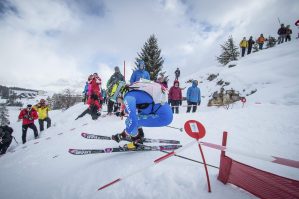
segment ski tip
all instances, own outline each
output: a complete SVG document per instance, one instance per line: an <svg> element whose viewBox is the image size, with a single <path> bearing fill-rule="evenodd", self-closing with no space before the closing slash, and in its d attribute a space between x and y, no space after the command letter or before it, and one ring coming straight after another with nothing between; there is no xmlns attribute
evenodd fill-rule
<svg viewBox="0 0 299 199"><path fill-rule="evenodd" d="M69 149L68 152L72 154L74 154L74 150L76 149Z"/></svg>
<svg viewBox="0 0 299 199"><path fill-rule="evenodd" d="M87 133L83 132L81 134L82 137L86 137Z"/></svg>

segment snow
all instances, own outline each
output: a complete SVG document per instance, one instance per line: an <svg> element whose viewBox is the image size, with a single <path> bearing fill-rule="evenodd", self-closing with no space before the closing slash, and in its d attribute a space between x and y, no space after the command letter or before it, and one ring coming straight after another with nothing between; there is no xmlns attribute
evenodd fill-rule
<svg viewBox="0 0 299 199"><path fill-rule="evenodd" d="M225 185L217 180L218 169L209 167L209 171L212 189L212 193L207 193L207 185L203 165L175 157L170 158L154 166L140 172L101 191L97 191L98 188L116 179L129 175L150 164L156 159L165 154L158 152L123 153L76 156L68 154L68 148L95 148L116 147L126 142L118 143L111 141L89 140L80 137L81 132L86 132L104 135L110 135L121 132L124 127L124 121L114 116L101 118L94 122L88 115L78 120L73 120L87 107L81 103L65 111L50 111L53 127L44 131L38 140L33 140L33 132L29 129L27 135L27 141L26 145L21 145L21 124L16 122L20 108L9 107L10 120L15 131L14 135L19 143L12 142L7 154L0 158L0 186L1 198L61 199L106 198L226 198L234 199L241 198L256 198L240 188L230 185ZM232 68L224 67L209 67L185 79L194 78L204 82L199 85L204 96L200 110L195 113L187 114L184 107L180 109L181 114L175 115L171 126L182 127L187 120L192 119L200 121L206 127L206 136L201 140L221 145L222 131L228 131L228 146L246 152L299 160L299 125L298 121L299 109L299 82L298 75L299 51L298 40L288 43L247 56L235 62L236 66ZM236 102L232 108L227 109L223 108L207 107L208 95L221 88L215 84L220 78L231 83L227 88L233 88L239 90L243 96L252 90L257 89L256 93L248 96L244 108L241 102ZM240 162L286 177L299 180L299 174L298 169L243 156L226 153L231 157ZM184 146L193 140L187 134L171 128L144 128L146 137L153 138L178 139ZM203 147L207 163L212 165L219 166L220 151ZM178 154L197 160L202 161L196 144ZM208 73L219 73L218 78L210 82L206 80Z"/></svg>

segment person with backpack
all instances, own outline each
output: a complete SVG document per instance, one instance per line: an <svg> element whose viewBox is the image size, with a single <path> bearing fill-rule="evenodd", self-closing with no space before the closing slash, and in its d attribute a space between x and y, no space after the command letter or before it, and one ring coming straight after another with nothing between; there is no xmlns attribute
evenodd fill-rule
<svg viewBox="0 0 299 199"><path fill-rule="evenodd" d="M186 97L188 106L187 108L187 112L188 114L191 110L191 107L193 107L192 111L193 113L196 112L197 108L197 104L199 106L201 102L201 93L199 88L198 87L198 82L197 80L193 80L192 82L192 86L188 88L187 92L187 96Z"/></svg>
<svg viewBox="0 0 299 199"><path fill-rule="evenodd" d="M110 77L107 83L107 87L108 101L107 108L108 114L106 115L112 115L112 112L115 112L117 108L118 107L113 105L115 105L115 102L110 98L113 96L115 87L117 86L114 86L120 82L120 81L124 82L125 80L124 76L120 73L120 70L118 66L117 66L113 69L115 70L114 74Z"/></svg>
<svg viewBox="0 0 299 199"><path fill-rule="evenodd" d="M12 141L13 137L12 135L13 131L13 129L7 125L9 125L9 122L8 124L2 125L0 127L0 155L1 155L5 154Z"/></svg>
<svg viewBox="0 0 299 199"><path fill-rule="evenodd" d="M251 51L254 44L256 42L254 41L252 36L251 35L248 41L248 45L247 52L248 55L251 54Z"/></svg>
<svg viewBox="0 0 299 199"><path fill-rule="evenodd" d="M39 103L33 107L38 113L38 119L40 130L41 133L44 129L44 122L48 123L47 124L47 128L50 128L51 126L51 120L48 114L48 113L51 109L49 107L46 103L45 99L41 99Z"/></svg>
<svg viewBox="0 0 299 199"><path fill-rule="evenodd" d="M241 50L241 56L244 57L246 50L247 46L248 48L248 43L245 36L244 38L243 36L243 40L241 40L240 45L239 43Z"/></svg>
<svg viewBox="0 0 299 199"><path fill-rule="evenodd" d="M150 81L141 79L141 81L135 83L129 86L125 86L121 89L117 99L119 103L123 104L126 112L128 116L125 122L126 126L124 130L120 133L113 135L112 139L119 143L122 140L132 141L127 145L128 148L133 150L143 143L144 133L142 127L160 127L165 126L171 123L173 119L173 116L171 108L167 102L167 90L163 90L166 88L155 82Z"/></svg>
<svg viewBox="0 0 299 199"><path fill-rule="evenodd" d="M179 80L178 79L180 76L180 71L178 67L175 71L175 80Z"/></svg>
<svg viewBox="0 0 299 199"><path fill-rule="evenodd" d="M170 88L169 92L168 97L171 103L172 108L172 112L178 114L179 112L179 106L182 105L182 91L180 87L179 86L179 81L175 80L174 83L174 85Z"/></svg>
<svg viewBox="0 0 299 199"><path fill-rule="evenodd" d="M259 44L259 49L262 50L263 48L263 44L264 46L265 39L262 33L259 38L257 40L258 46Z"/></svg>
<svg viewBox="0 0 299 199"><path fill-rule="evenodd" d="M130 79L130 83L133 84L135 82L139 81L141 78L144 79L150 80L150 76L148 72L145 67L146 66L144 61L143 60L139 60L137 65L138 69L133 72Z"/></svg>
<svg viewBox="0 0 299 199"><path fill-rule="evenodd" d="M33 108L31 104L28 104L26 108L21 110L21 111L18 117L18 121L23 121L22 124L22 141L24 145L26 142L26 136L28 128L32 129L34 132L34 136L36 140L38 137L38 131L36 125L34 124L34 120L38 119L38 115L37 111Z"/></svg>

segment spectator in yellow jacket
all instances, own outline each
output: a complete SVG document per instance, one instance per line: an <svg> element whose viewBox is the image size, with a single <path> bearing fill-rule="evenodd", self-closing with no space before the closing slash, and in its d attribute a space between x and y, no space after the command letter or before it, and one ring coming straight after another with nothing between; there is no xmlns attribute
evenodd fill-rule
<svg viewBox="0 0 299 199"><path fill-rule="evenodd" d="M246 49L248 46L248 40L247 42L246 38L245 36L241 42L240 41L240 45L241 51L242 51L241 56L244 57Z"/></svg>
<svg viewBox="0 0 299 199"><path fill-rule="evenodd" d="M35 108L38 113L38 118L40 130L40 132L44 130L44 121L48 122L47 123L47 128L51 127L51 119L49 117L48 113L50 110L50 109L46 103L47 102L43 99L41 99L39 103L33 107Z"/></svg>

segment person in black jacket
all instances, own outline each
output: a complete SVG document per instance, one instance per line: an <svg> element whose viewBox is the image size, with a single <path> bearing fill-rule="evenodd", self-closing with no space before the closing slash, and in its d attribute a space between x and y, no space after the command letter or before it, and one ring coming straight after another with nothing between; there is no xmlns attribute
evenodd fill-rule
<svg viewBox="0 0 299 199"><path fill-rule="evenodd" d="M252 47L255 42L252 38L253 38L251 35L248 41L248 45L247 54L250 54L252 49Z"/></svg>
<svg viewBox="0 0 299 199"><path fill-rule="evenodd" d="M175 72L175 80L179 80L178 79L180 76L180 71L178 67Z"/></svg>
<svg viewBox="0 0 299 199"><path fill-rule="evenodd" d="M5 154L12 141L13 137L12 135L13 131L13 129L7 125L2 125L4 126L0 126L0 155L1 155Z"/></svg>
<svg viewBox="0 0 299 199"><path fill-rule="evenodd" d="M282 25L281 23L281 26L278 30L278 36L279 34L278 40L278 44L283 43L286 37L286 28L283 23Z"/></svg>

